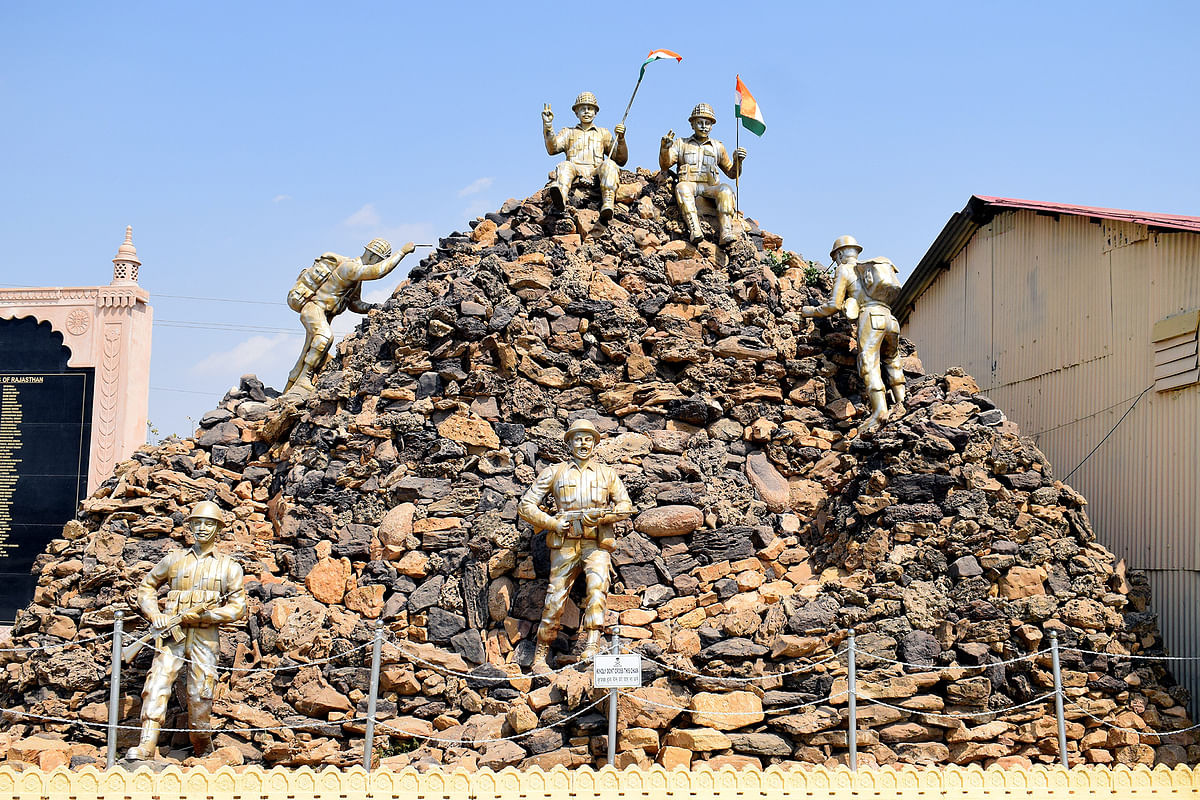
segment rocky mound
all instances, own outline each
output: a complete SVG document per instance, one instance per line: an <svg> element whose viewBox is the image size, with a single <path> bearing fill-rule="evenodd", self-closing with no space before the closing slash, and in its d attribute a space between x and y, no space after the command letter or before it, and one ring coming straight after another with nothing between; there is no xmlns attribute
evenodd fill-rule
<svg viewBox="0 0 1200 800"><path fill-rule="evenodd" d="M541 468L566 456L561 434L574 418L586 415L608 434L598 452L621 473L639 512L619 542L608 618L647 660L646 687L622 698L622 763L833 763L846 757L846 629L856 631L860 692L896 708L859 702L860 763L1053 761L1057 750L1048 654L1039 655L1053 630L1062 644L1072 761L1144 763L1200 760L1190 734L1161 737L1109 729L1172 730L1188 726L1185 692L1156 664L1120 656L1163 652L1144 589L1094 540L1080 495L1056 479L1044 457L963 374L924 375L908 344L908 412L869 437L856 437L855 420L864 414L848 323L805 320L798 310L828 292L828 277L748 222L745 238L727 251L686 243L667 176L623 172L616 218L601 226L590 192L575 191L575 213L555 213L542 192L478 220L471 232L451 235L341 346L318 380L318 395L296 407L248 378L203 420L195 438L147 448L119 467L38 561L39 589L12 632L17 646L73 645L35 653L8 652L2 687L6 708L77 722L48 723L10 715L9 757L31 752L19 740L40 731L72 740L76 763L100 754L108 645L113 609L131 610L136 582L166 550L183 542L186 506L211 497L232 513L228 547L246 568L249 620L224 633L223 678L215 708L217 759L291 765L358 762L373 625L387 625L379 718L417 739L379 729L380 754L393 764L580 765L603 757L605 722L584 666L569 667L579 609L569 603L557 651L564 669L548 680L527 675L549 567L545 541L516 516L517 499ZM151 655L145 651L125 673L125 721L137 725L137 694Z"/></svg>

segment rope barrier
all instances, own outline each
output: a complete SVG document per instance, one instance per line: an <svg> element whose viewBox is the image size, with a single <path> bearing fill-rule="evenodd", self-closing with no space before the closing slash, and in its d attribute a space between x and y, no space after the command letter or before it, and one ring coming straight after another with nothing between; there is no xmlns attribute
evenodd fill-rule
<svg viewBox="0 0 1200 800"><path fill-rule="evenodd" d="M1118 731L1134 733L1145 736L1155 736L1159 738L1192 731L1200 728L1200 723L1181 729L1170 731L1146 731L1120 726L1106 721L1096 716L1073 700L1072 699L1071 704L1080 711L1103 726Z"/></svg>
<svg viewBox="0 0 1200 800"><path fill-rule="evenodd" d="M1055 696L1055 692L1052 691L1037 698L1018 704L995 710L980 712L967 712L956 714L918 710L892 704L861 694L855 694L858 698L870 703L894 710L912 714L919 714L951 719L971 719L989 716L996 716L1011 711L1042 703Z"/></svg>
<svg viewBox="0 0 1200 800"><path fill-rule="evenodd" d="M1200 657L1160 656L1129 654L1119 654L1109 653L1078 648L1061 647L1059 651L1071 651L1086 654L1119 659L1133 659L1155 661L1180 661L1191 662L1200 661Z"/></svg>
<svg viewBox="0 0 1200 800"><path fill-rule="evenodd" d="M672 666L652 659L631 649L624 649L623 652L640 656L643 661L653 664L667 670L692 677L703 678L716 681L725 681L741 683L751 683L798 674L806 673L845 654L845 650L839 651L825 659L811 663L799 669L789 671L765 674L761 676L745 678L732 676L723 677L691 671L684 668Z"/></svg>
<svg viewBox="0 0 1200 800"><path fill-rule="evenodd" d="M301 730L331 725L340 725L348 723L367 722L367 716L330 721L322 721L316 720L310 723L300 723L270 727L212 727L200 729L182 728L159 728L160 732L177 733L206 732L214 734L223 732L242 733L267 732L286 730ZM84 727L109 729L108 723L96 723L80 719L73 719L40 715L13 709L0 709L0 715L10 714L44 721L84 726ZM119 724L115 726L118 730L141 730L141 725L125 725Z"/></svg>
<svg viewBox="0 0 1200 800"><path fill-rule="evenodd" d="M78 645L107 639L112 637L112 632L101 635L63 642L62 643L33 647L0 648L0 653L33 652L39 652L68 647L74 645Z"/></svg>
<svg viewBox="0 0 1200 800"><path fill-rule="evenodd" d="M688 713L701 713L706 715L727 716L745 716L748 712L697 711L696 709L665 704L624 691L620 691L621 695L629 697L637 702ZM848 690L818 700L792 706L763 708L764 713L775 714L812 707L829 703L836 699L849 695Z"/></svg>
<svg viewBox="0 0 1200 800"><path fill-rule="evenodd" d="M510 681L515 677L531 677L529 676L518 676L494 677L461 672L449 669L409 652L408 656L413 660L443 672L443 674L475 680L493 681L498 683ZM594 655L584 660L532 676L535 677L556 674L574 669L581 665L591 663L594 659ZM403 649L408 646L404 640L397 640L393 644Z"/></svg>
<svg viewBox="0 0 1200 800"><path fill-rule="evenodd" d="M545 726L539 726L524 732L505 737L472 740L468 741L435 737L403 730L383 722L376 722L377 728L382 729L413 738L447 744L475 746L503 741L509 741L528 736L538 731L550 729L563 725L591 710L607 699L605 696L583 707L571 715L563 719Z"/></svg>
<svg viewBox="0 0 1200 800"><path fill-rule="evenodd" d="M292 665L283 665L271 667L234 667L216 666L217 671L230 672L279 672L291 670L297 670L308 667L321 665L332 662L355 652L370 648L373 643L367 642L326 658ZM184 663L198 663L194 660L183 656L177 656L178 660Z"/></svg>
<svg viewBox="0 0 1200 800"><path fill-rule="evenodd" d="M928 672L934 672L949 669L985 669L991 667L1011 665L1036 658L1040 656L1050 654L1050 650L1043 650L1006 660L976 665L958 665L940 666L925 664L915 664L898 660L856 649L856 654L889 663L914 668L918 668Z"/></svg>

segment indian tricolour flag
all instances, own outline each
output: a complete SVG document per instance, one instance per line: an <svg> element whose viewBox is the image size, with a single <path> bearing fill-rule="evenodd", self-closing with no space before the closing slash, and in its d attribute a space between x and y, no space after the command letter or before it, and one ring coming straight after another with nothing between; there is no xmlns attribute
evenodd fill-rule
<svg viewBox="0 0 1200 800"><path fill-rule="evenodd" d="M741 80L739 74L736 78L736 91L738 99L735 108L735 116L740 118L744 127L760 137L765 131L765 122L756 100Z"/></svg>
<svg viewBox="0 0 1200 800"><path fill-rule="evenodd" d="M658 60L672 58L681 63L682 58L680 55L672 51L664 49L658 49L650 52L642 66L639 73L639 83L644 75L644 71L647 65Z"/></svg>

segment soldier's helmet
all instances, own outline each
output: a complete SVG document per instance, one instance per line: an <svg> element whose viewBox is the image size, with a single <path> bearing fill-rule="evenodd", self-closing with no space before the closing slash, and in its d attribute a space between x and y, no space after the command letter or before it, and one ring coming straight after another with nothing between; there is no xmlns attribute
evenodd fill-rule
<svg viewBox="0 0 1200 800"><path fill-rule="evenodd" d="M379 256L381 259L385 259L391 255L392 251L392 246L386 239L380 238L374 238L367 244L365 249Z"/></svg>
<svg viewBox="0 0 1200 800"><path fill-rule="evenodd" d="M601 437L600 432L592 422L586 419L576 419L564 433L564 441L569 443L577 433L591 433L598 441Z"/></svg>
<svg viewBox="0 0 1200 800"><path fill-rule="evenodd" d="M598 111L599 111L599 107L598 102L594 94L585 90L578 95L572 107L572 111L578 111L579 107L585 105L590 105Z"/></svg>
<svg viewBox="0 0 1200 800"><path fill-rule="evenodd" d="M224 527L224 517L223 513L218 505L211 501L201 501L192 508L187 518L188 520L197 519L210 519L216 521L220 527Z"/></svg>
<svg viewBox="0 0 1200 800"><path fill-rule="evenodd" d="M856 250L856 254L862 252L862 248L853 236L846 235L837 238L832 247L830 253L832 259L839 250L846 247L851 247Z"/></svg>
<svg viewBox="0 0 1200 800"><path fill-rule="evenodd" d="M696 105L693 109L689 117L689 122L697 118L706 118L715 124L717 120L713 108L708 104L703 102Z"/></svg>

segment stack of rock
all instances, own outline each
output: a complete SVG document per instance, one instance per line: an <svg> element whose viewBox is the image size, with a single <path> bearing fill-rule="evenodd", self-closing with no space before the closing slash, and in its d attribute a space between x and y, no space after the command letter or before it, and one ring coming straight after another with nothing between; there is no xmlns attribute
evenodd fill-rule
<svg viewBox="0 0 1200 800"><path fill-rule="evenodd" d="M850 325L841 317L813 322L798 313L829 291L828 277L747 221L745 238L726 250L686 242L668 177L623 172L616 218L602 225L585 185L572 199L577 211L555 212L542 191L477 221L470 232L452 235L339 347L308 402L288 404L250 377L202 419L196 437L146 448L116 470L39 560L38 594L12 631L18 647L81 643L47 651L8 653L0 687L7 709L78 722L52 723L10 715L8 757L27 759L31 742L67 738L77 764L99 755L105 718L107 641L82 641L110 630L114 609L130 610L137 581L164 552L185 542L184 512L195 501L211 497L231 512L227 545L246 569L250 616L223 635L222 681L214 710L218 759L288 765L356 763L360 756L371 638L377 620L387 628L377 739L387 762L532 766L596 764L604 752L606 722L584 665L541 679L527 674L549 569L545 539L517 518L517 499L540 469L567 456L561 434L576 417L588 417L606 434L598 455L618 470L639 511L616 547L609 617L628 646L647 656L646 685L621 698L620 764L838 763L847 756L846 639L855 629L860 694L902 709L858 702L860 763L1045 763L1057 758L1053 699L1034 702L1053 687L1047 641L1055 632L1061 651L1072 762L1170 763L1200 761L1192 734L1149 735L1188 726L1187 695L1157 663L1121 657L1164 652L1144 587L1095 542L1079 497L963 372L926 376L907 342L908 409L870 436L855 436L862 407ZM125 672L123 719L134 726L148 651ZM556 653L569 665L579 608L569 603Z"/></svg>

